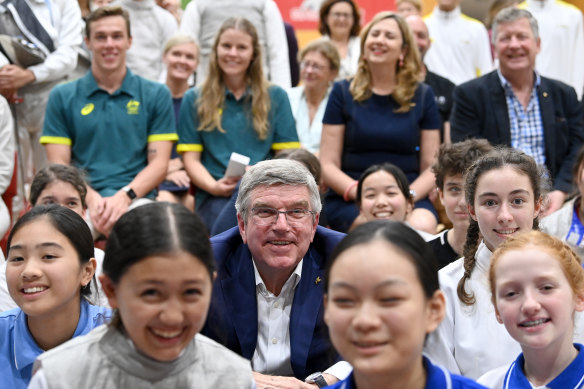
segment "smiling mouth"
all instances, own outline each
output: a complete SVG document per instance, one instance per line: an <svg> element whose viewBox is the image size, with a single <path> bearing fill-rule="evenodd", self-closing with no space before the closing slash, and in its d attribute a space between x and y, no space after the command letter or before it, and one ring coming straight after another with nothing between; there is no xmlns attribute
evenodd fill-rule
<svg viewBox="0 0 584 389"><path fill-rule="evenodd" d="M373 216L376 218L384 219L389 218L393 215L393 212L387 211L379 211L381 212L377 212L373 213Z"/></svg>
<svg viewBox="0 0 584 389"><path fill-rule="evenodd" d="M509 235L513 234L519 230L519 228L515 228L513 229L495 230L493 231L500 235Z"/></svg>
<svg viewBox="0 0 584 389"><path fill-rule="evenodd" d="M49 288L43 286L39 286L37 287L25 288L21 291L25 294L32 294L41 292Z"/></svg>
<svg viewBox="0 0 584 389"><path fill-rule="evenodd" d="M544 318L542 319L527 321L525 321L519 324L520 327L535 327L548 322L552 320L548 318Z"/></svg>
<svg viewBox="0 0 584 389"><path fill-rule="evenodd" d="M290 241L269 241L268 243L273 245L280 246L285 246L293 243Z"/></svg>
<svg viewBox="0 0 584 389"><path fill-rule="evenodd" d="M167 339L172 339L177 337L183 333L183 330L176 330L172 331L162 330L151 328L151 332L155 335L162 338Z"/></svg>

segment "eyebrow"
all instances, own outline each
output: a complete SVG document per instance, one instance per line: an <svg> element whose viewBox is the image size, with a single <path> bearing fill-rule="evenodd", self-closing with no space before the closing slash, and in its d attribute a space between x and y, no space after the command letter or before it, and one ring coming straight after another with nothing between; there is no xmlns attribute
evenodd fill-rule
<svg viewBox="0 0 584 389"><path fill-rule="evenodd" d="M518 189L513 191L512 191L508 194L510 195L525 194L529 195L530 193L530 192L524 189ZM483 193L478 196L479 198L484 197L490 196L494 196L498 197L499 195L499 194L491 192L485 192L487 193Z"/></svg>
<svg viewBox="0 0 584 389"><path fill-rule="evenodd" d="M145 279L147 280L142 280L137 282L136 284L139 285L145 284L149 284L162 285L167 283L164 281L159 280L155 279ZM206 281L203 278L194 280L193 279L189 280L183 281L182 284L204 284L205 282Z"/></svg>
<svg viewBox="0 0 584 389"><path fill-rule="evenodd" d="M289 207L292 208L300 206L307 207L308 207L309 203L305 200L301 200L294 203ZM274 206L273 205L262 202L258 202L254 204L252 208L262 207L273 208L278 208Z"/></svg>
<svg viewBox="0 0 584 389"><path fill-rule="evenodd" d="M44 242L34 246L34 248L53 248L62 249L64 248L60 245L54 242ZM10 250L15 250L24 249L27 245L23 245L18 244L10 246Z"/></svg>
<svg viewBox="0 0 584 389"><path fill-rule="evenodd" d="M49 199L53 200L57 200L56 196L48 195L49 196L44 196L40 198L40 202L41 201ZM64 199L68 201L73 200L77 201L81 200L77 197L73 196L69 196Z"/></svg>
<svg viewBox="0 0 584 389"><path fill-rule="evenodd" d="M379 283L375 285L375 289L381 288L386 286L405 285L406 285L406 282L402 280L396 279L390 279ZM345 288L353 290L356 290L357 288L351 284L348 283L343 281L338 281L331 284L331 288L336 287L341 288Z"/></svg>
<svg viewBox="0 0 584 389"><path fill-rule="evenodd" d="M399 188L399 186L394 184L389 184L391 185L385 185L381 187L383 188ZM366 188L365 186L363 190L372 190L377 188L373 186L367 186Z"/></svg>

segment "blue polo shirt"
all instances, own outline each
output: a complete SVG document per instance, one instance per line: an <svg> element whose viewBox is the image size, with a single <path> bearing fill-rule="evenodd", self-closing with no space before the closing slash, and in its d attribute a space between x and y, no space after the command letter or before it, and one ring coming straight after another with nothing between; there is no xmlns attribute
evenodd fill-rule
<svg viewBox="0 0 584 389"><path fill-rule="evenodd" d="M11 310L0 313L0 388L22 389L26 388L32 376L33 363L38 356L44 352L36 343L28 329L26 315L19 307ZM86 334L96 327L108 321L111 317L111 309L92 305L82 298L80 315L77 327L74 333L73 337Z"/></svg>
<svg viewBox="0 0 584 389"><path fill-rule="evenodd" d="M545 385L545 388L554 389L581 389L584 385L584 357L583 346L580 344L574 344L578 352L577 357L568 365L569 366L550 382ZM522 352L515 361L511 365L505 376L504 383L504 389L508 389L512 388L517 389L532 389L533 387L526 377L523 369L525 361Z"/></svg>
<svg viewBox="0 0 584 389"><path fill-rule="evenodd" d="M208 131L198 131L199 122L196 101L201 93L199 88L189 90L184 96L180 111L178 152L194 151L202 153L201 160L203 165L216 180L224 176L232 151L250 157L250 165L271 158L273 151L295 148L300 148L294 120L286 92L282 88L275 86L269 86L270 108L268 115L269 130L266 139L260 141L253 127L253 120L251 112L251 96L249 88L239 100L226 87L225 92L225 102L221 112L221 123L225 133L218 130Z"/></svg>
<svg viewBox="0 0 584 389"><path fill-rule="evenodd" d="M468 378L450 373L449 371L442 367L433 365L428 358L424 356L424 365L427 372L425 389L487 389L485 387ZM332 389L357 389L352 372L346 379L328 387Z"/></svg>
<svg viewBox="0 0 584 389"><path fill-rule="evenodd" d="M179 138L176 133L171 95L165 85L147 80L134 74L127 68L127 73L120 88L112 94L100 89L91 71L79 80L57 86L50 93L43 130L43 135L39 141L43 144L61 144L71 146L71 156L72 164L86 172L90 186L104 196L111 196L124 186L130 183L148 164L147 146L150 141L175 141ZM154 197L154 191L147 196Z"/></svg>

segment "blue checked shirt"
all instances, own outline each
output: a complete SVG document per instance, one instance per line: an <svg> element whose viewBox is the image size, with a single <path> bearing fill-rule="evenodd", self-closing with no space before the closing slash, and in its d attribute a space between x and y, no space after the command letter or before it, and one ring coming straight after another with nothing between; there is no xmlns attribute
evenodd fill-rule
<svg viewBox="0 0 584 389"><path fill-rule="evenodd" d="M511 138L511 146L524 152L535 159L536 163L540 165L544 165L546 160L545 153L544 131L539 102L537 92L541 82L539 74L535 73L535 81L526 110L515 95L510 84L498 69L498 73L502 86L505 91L506 100L510 124Z"/></svg>

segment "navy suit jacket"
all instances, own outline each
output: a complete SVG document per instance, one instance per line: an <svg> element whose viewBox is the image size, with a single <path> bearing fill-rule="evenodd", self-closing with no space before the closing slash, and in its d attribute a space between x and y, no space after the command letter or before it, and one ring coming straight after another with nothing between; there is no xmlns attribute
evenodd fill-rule
<svg viewBox="0 0 584 389"><path fill-rule="evenodd" d="M206 324L202 332L206 335L246 358L251 360L255 351L258 334L258 320L255 277L250 252L247 245L243 243L237 226L211 238L211 242L217 267L217 277L214 283L212 300ZM338 242L343 238L343 234L318 226L313 241L304 257L301 278L296 288L292 305L290 322L291 364L295 377L302 380L311 373L325 370L339 359L330 342L327 328L323 318L323 302L325 262Z"/></svg>
<svg viewBox="0 0 584 389"><path fill-rule="evenodd" d="M573 88L559 81L541 77L541 83L538 89L538 97L544 130L546 165L553 180L553 188L568 193L572 191L572 177L571 170L578 151L584 139L584 125L581 107ZM511 145L510 122L504 89L496 70L481 77L462 84L455 88L453 109L450 120L452 141L456 142L471 138L485 138L494 145Z"/></svg>

